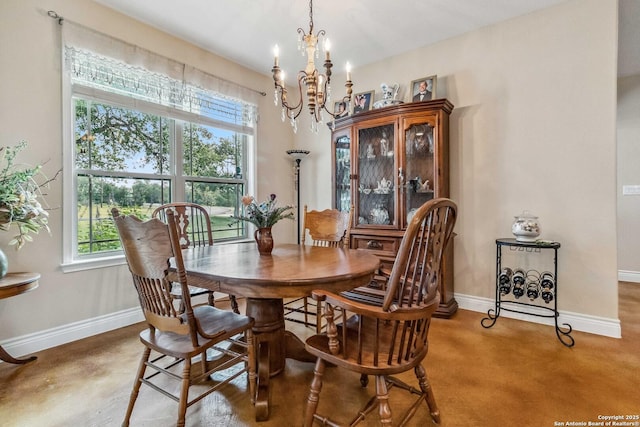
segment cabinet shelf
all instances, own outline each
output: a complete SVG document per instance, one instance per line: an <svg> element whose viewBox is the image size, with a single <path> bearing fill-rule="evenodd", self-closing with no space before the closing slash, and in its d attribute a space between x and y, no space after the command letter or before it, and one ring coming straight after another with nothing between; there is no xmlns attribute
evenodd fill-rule
<svg viewBox="0 0 640 427"><path fill-rule="evenodd" d="M361 191L360 190L360 194L366 196L370 197L373 196L383 196L385 197L394 196L394 191L391 191L387 193L376 193L372 191L368 193Z"/></svg>
<svg viewBox="0 0 640 427"><path fill-rule="evenodd" d="M394 157L393 155L389 156L383 156L379 155L374 157L360 156L359 159L360 161L365 160L363 161L368 161L372 162L376 161L391 161L395 158Z"/></svg>

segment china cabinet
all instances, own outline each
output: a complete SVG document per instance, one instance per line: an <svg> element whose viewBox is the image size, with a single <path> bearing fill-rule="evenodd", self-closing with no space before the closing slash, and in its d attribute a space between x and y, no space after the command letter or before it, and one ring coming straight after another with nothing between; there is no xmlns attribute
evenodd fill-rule
<svg viewBox="0 0 640 427"><path fill-rule="evenodd" d="M353 204L354 208L350 240L350 247L370 251L381 259L381 270L390 270L408 222L417 208L430 199L449 196L449 116L454 106L445 98L430 101L401 104L373 110L342 118L331 124L332 130L332 195L334 208L345 211ZM441 303L436 315L442 317L449 317L458 309L453 294L453 240L446 251L441 282ZM372 285L384 286L384 275L379 275Z"/></svg>

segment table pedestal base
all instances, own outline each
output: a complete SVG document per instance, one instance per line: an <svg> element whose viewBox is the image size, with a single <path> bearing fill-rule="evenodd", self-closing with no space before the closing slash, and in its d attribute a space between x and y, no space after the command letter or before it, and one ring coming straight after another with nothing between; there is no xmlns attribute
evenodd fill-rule
<svg viewBox="0 0 640 427"><path fill-rule="evenodd" d="M256 421L263 421L269 418L269 378L281 373L285 369L286 357L305 362L315 362L316 358L306 351L303 341L291 332L285 330L283 299L276 299L246 298L246 315L255 318L255 323L253 329L258 359L258 378L256 402Z"/></svg>

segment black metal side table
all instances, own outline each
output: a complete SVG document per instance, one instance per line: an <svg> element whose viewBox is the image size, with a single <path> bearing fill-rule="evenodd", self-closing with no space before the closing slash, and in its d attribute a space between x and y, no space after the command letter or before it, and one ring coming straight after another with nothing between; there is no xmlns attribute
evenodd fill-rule
<svg viewBox="0 0 640 427"><path fill-rule="evenodd" d="M513 238L496 239L496 288L495 307L488 310L487 316L481 320L481 325L485 328L491 328L500 316L501 310L539 317L553 318L557 337L564 346L571 347L576 343L571 336L572 329L571 325L564 323L561 328L558 323L557 292L558 287L557 272L558 250L562 245L558 242L539 241L533 242L520 242ZM511 250L538 253L544 250L553 250L553 272L547 271L541 273L535 270L526 270L519 268L502 267L502 247L507 247ZM525 301L519 299L524 297ZM540 300L544 301L543 305Z"/></svg>

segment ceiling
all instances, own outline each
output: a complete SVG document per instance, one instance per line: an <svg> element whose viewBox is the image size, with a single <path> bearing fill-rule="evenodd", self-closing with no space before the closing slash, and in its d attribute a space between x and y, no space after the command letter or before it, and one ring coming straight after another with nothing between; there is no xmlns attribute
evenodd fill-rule
<svg viewBox="0 0 640 427"><path fill-rule="evenodd" d="M562 3L567 0L482 0L317 0L313 7L314 32L324 29L331 42L334 71L341 71L348 60L354 69L361 66L499 22ZM301 0L152 0L93 0L99 3L263 74L269 74L273 61L273 45L280 45L280 66L286 70L299 69L301 60L296 45L296 28L309 31L309 2ZM619 76L640 73L640 24L640 0L620 0Z"/></svg>

